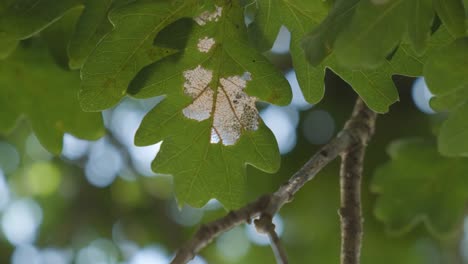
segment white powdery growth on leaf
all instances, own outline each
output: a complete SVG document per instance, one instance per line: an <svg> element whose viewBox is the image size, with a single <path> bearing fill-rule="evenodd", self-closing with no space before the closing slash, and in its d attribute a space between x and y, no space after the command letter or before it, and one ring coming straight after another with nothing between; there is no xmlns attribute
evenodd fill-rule
<svg viewBox="0 0 468 264"><path fill-rule="evenodd" d="M198 25L203 26L208 22L214 21L217 22L222 15L222 12L223 8L218 6L217 5L215 11L211 12L206 11L199 15L199 16L194 18L195 21Z"/></svg>
<svg viewBox="0 0 468 264"><path fill-rule="evenodd" d="M199 64L195 69L185 71L183 74L186 81L184 84L184 93L190 96L195 99L192 104L187 107L183 109L183 114L187 117L198 121L202 121L210 117L211 112L213 103L213 90L210 88L208 86L211 81L213 76L213 71L202 68Z"/></svg>
<svg viewBox="0 0 468 264"><path fill-rule="evenodd" d="M207 53L209 52L215 43L215 40L212 38L204 37L203 39L199 39L197 46L197 47L200 52Z"/></svg>
<svg viewBox="0 0 468 264"><path fill-rule="evenodd" d="M220 81L221 86L218 89L213 125L211 133L212 143L218 143L220 139L224 145L234 145L240 137L243 130L248 131L252 131L258 129L258 121L259 115L255 105L256 98L248 96L243 90L250 79L250 74L247 73L242 76L233 76L226 78L221 78Z"/></svg>
<svg viewBox="0 0 468 264"><path fill-rule="evenodd" d="M256 98L248 96L243 90L246 88L247 82L251 80L251 74L247 72L242 76L232 76L225 78L219 80L220 85L217 89L216 101L211 132L211 143L217 143L221 142L225 145L234 145L240 137L243 131L253 131L258 129L259 117L258 111L255 106ZM185 71L184 76L186 80L184 84L186 94L194 98L193 103L183 109L183 114L187 117L198 121L202 121L210 117L213 105L214 95L213 90L208 86L212 79L212 71L203 68L199 65L195 69Z"/></svg>

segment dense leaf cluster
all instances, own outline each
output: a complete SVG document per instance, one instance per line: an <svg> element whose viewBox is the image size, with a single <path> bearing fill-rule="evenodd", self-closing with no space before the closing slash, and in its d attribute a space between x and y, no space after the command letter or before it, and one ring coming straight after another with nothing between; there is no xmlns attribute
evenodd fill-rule
<svg viewBox="0 0 468 264"><path fill-rule="evenodd" d="M60 1L0 0L0 133L10 132L21 115L28 119L42 144L53 153L60 153L63 134L67 132L81 138L96 139L105 133L99 111L113 107L125 96L145 98L164 95L165 99L144 118L135 138L136 145L148 145L163 140L162 149L152 165L155 171L174 175L178 202L201 206L214 197L230 209L243 204L246 187L245 168L247 164L268 172L276 172L280 165L280 157L274 137L249 104L256 101L287 105L291 99L289 85L281 73L261 54L271 48L282 25L291 32L290 52L299 83L307 102L318 103L324 95L324 78L326 69L330 69L352 86L371 109L384 114L400 98L392 80L393 75L424 76L434 97L431 102L432 108L449 114L438 132L438 153L436 144L425 145L418 141L403 141L390 148L392 161L377 171L373 188L381 195L375 213L393 229L404 229L417 218L433 221L429 226L437 233L449 232L461 216L460 205L466 203L466 192L450 193L448 182L434 195L430 188L437 186L446 169L457 169L451 177L454 185L460 185L465 160L445 158L441 155L464 156L468 153L468 72L467 1L455 0L303 0L297 1L155 0L66 0ZM449 203L457 213L453 218L441 219L421 206L433 200L433 205L445 210ZM407 205L396 199L404 191L408 196L421 181L428 182ZM439 169L424 173L423 167L441 163ZM420 150L424 155L419 159L407 164ZM398 188L399 195L391 194Z"/></svg>

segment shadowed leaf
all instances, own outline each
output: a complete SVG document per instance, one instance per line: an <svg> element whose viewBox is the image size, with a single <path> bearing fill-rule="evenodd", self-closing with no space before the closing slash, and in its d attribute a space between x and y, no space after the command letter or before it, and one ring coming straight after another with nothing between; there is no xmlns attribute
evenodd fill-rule
<svg viewBox="0 0 468 264"><path fill-rule="evenodd" d="M64 70L55 64L44 45L36 41L32 41L28 47L21 47L5 60L0 61L0 121L0 132L5 133L11 131L20 117L25 116L29 121L40 142L52 153L57 154L61 152L63 137L64 133L70 133L80 138L92 140L99 138L104 132L101 115L97 113L84 113L80 108L77 96L80 81L78 72L71 72Z"/></svg>
<svg viewBox="0 0 468 264"><path fill-rule="evenodd" d="M377 169L374 176L371 188L378 196L374 211L377 218L384 222L390 232L400 234L408 231L418 223L423 222L434 235L445 236L452 234L463 220L468 193L468 187L466 179L466 172L468 168L468 163L466 159L457 158L453 159L443 157L437 151L436 145L417 139L409 139L393 142L388 149L391 160Z"/></svg>

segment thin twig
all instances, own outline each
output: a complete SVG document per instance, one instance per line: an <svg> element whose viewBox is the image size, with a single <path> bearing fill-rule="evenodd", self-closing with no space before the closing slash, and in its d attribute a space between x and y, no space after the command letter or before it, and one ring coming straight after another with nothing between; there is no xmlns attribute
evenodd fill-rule
<svg viewBox="0 0 468 264"><path fill-rule="evenodd" d="M275 231L275 226L271 217L272 216L264 216L254 221L257 231L257 232L267 234L269 238L272 250L275 256L277 264L288 264L288 260L285 248L283 247L278 235Z"/></svg>
<svg viewBox="0 0 468 264"><path fill-rule="evenodd" d="M362 138L368 138L374 123L375 117L369 114L370 110L365 105L359 98L355 105L353 113L343 130L339 132L337 136L324 146L306 162L306 164L293 175L285 184L281 185L276 192L262 196L256 200L237 210L229 212L227 215L217 220L201 226L192 239L187 242L176 254L171 264L184 264L194 258L197 253L211 242L217 236L245 222L250 223L252 219L258 217L271 219L280 209L285 204L291 201L296 193L307 182L314 178L317 173L338 156L350 147L362 142Z"/></svg>
<svg viewBox="0 0 468 264"><path fill-rule="evenodd" d="M341 264L356 264L360 263L360 258L363 230L362 226L363 222L361 204L361 182L364 158L366 146L374 132L375 126L375 122L377 115L369 109L362 111L355 111L365 106L358 106L358 104L364 105L363 101L358 101L353 115L362 115L362 118L356 118L370 121L365 123L355 122L353 117L346 124L344 129L359 129L367 131L366 133L359 133L360 138L356 138L356 143L350 146L341 154L342 160L340 171L340 178L341 206L340 210L341 226Z"/></svg>
<svg viewBox="0 0 468 264"><path fill-rule="evenodd" d="M270 241L271 246L274 254L277 261L277 264L288 264L288 260L285 248L283 247L281 242L277 234L274 230L268 233Z"/></svg>

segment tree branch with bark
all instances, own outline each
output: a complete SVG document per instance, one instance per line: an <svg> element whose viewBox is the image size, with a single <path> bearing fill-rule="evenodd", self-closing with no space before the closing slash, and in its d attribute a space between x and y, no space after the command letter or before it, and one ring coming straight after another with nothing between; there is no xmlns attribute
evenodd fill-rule
<svg viewBox="0 0 468 264"><path fill-rule="evenodd" d="M286 254L274 229L272 218L285 204L291 202L296 194L307 182L311 180L328 164L340 155L343 157L341 169L341 207L340 212L342 223L342 237L341 264L354 264L359 262L362 232L362 223L360 199L360 182L362 171L362 163L366 146L374 131L375 126L376 114L366 106L359 97L355 104L353 113L337 136L324 146L316 153L285 183L275 192L262 196L239 209L230 212L226 215L212 222L202 225L190 240L178 250L171 264L183 264L189 261L215 238L221 234L243 223L250 223L255 219L255 224L258 231L268 234L278 263L287 263Z"/></svg>

